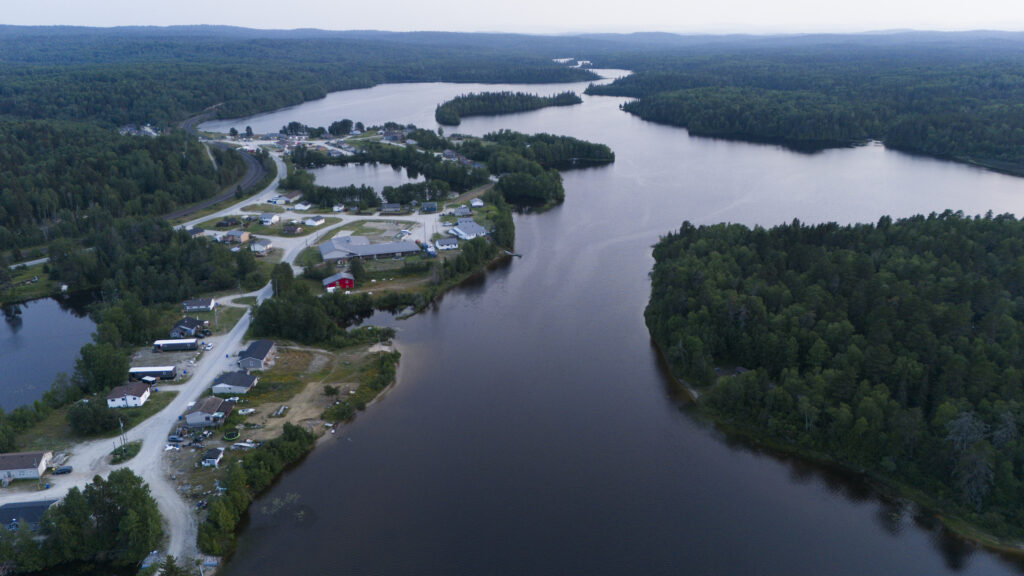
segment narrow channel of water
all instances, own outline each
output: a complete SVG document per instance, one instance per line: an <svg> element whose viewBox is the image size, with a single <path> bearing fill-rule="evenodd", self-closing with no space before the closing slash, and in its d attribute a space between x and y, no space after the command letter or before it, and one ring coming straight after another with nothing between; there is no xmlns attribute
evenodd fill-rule
<svg viewBox="0 0 1024 576"><path fill-rule="evenodd" d="M501 128L570 135L609 144L618 155L615 165L565 173L566 204L543 214L517 216L517 250L525 255L446 295L436 307L397 325L402 359L396 385L256 502L227 574L769 574L1013 574L1022 567L951 537L906 506L884 500L859 479L736 444L686 412L652 348L642 314L648 298L652 243L685 220L771 225L792 220L853 222L951 209L1024 213L1024 181L964 166L895 153L877 145L805 155L770 146L689 137L685 130L647 123L619 111L620 98L586 97L583 105L500 117L467 119L457 131L476 135ZM343 93L263 117L321 125L330 116L377 122L392 120L436 128L423 114L463 86L430 84L385 86ZM257 118L222 123L261 130ZM299 503L278 508L272 502L297 493Z"/></svg>

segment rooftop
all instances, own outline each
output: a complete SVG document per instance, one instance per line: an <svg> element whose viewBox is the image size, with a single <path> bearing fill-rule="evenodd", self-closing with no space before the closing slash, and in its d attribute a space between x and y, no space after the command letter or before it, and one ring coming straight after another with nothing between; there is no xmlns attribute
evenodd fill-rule
<svg viewBox="0 0 1024 576"><path fill-rule="evenodd" d="M232 403L220 398L214 396L210 396L202 399L186 410L185 414L190 414L198 412L206 414L214 415L219 413L224 414L230 412L233 407Z"/></svg>
<svg viewBox="0 0 1024 576"><path fill-rule="evenodd" d="M250 388L256 383L257 379L256 375L251 375L243 371L235 371L222 374L214 379L214 384L224 384L232 386L243 387Z"/></svg>
<svg viewBox="0 0 1024 576"><path fill-rule="evenodd" d="M239 353L239 359L249 358L253 358L261 360L265 359L274 345L274 342L270 340L258 340L251 342L247 349Z"/></svg>
<svg viewBox="0 0 1024 576"><path fill-rule="evenodd" d="M325 278L322 282L323 286L327 286L339 280L344 279L352 280L354 283L354 276L345 272L341 272Z"/></svg>
<svg viewBox="0 0 1024 576"><path fill-rule="evenodd" d="M149 388L149 385L144 382L134 382L115 387L111 390L106 399L118 399L127 396L141 397Z"/></svg>
<svg viewBox="0 0 1024 576"><path fill-rule="evenodd" d="M31 468L37 468L42 460L50 452L44 452L39 451L35 452L21 452L0 454L0 470L17 470Z"/></svg>

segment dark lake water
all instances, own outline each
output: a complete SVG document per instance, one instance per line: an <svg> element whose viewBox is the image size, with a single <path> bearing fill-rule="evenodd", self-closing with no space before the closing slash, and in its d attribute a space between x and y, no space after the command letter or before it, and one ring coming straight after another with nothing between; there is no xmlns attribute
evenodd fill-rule
<svg viewBox="0 0 1024 576"><path fill-rule="evenodd" d="M641 316L649 295L652 243L685 220L770 225L792 220L853 222L948 209L1024 213L1024 181L959 165L895 153L877 145L805 155L770 146L689 137L685 130L647 123L617 110L623 99L586 97L583 105L501 117L466 119L457 131L477 135L500 128L571 135L609 144L618 155L615 165L565 173L566 203L544 214L517 216L517 250L525 255L446 295L433 309L397 324L402 357L397 384L255 503L227 574L508 574L766 574L1013 574L1022 567L951 537L903 504L888 502L858 479L752 449L693 417L658 361ZM275 126L291 120L320 125L330 116L373 122L392 120L433 128L433 106L467 87L430 84L386 86L338 94L276 114ZM259 130L256 118L236 122Z"/></svg>
<svg viewBox="0 0 1024 576"><path fill-rule="evenodd" d="M378 193L386 186L396 187L406 183L421 182L426 179L421 175L411 179L405 169L395 169L388 165L376 164L353 164L345 166L327 166L309 171L315 175L317 185L336 187L345 187L351 185L367 185L373 187Z"/></svg>
<svg viewBox="0 0 1024 576"><path fill-rule="evenodd" d="M5 314L0 321L0 407L8 411L39 399L49 388L55 376L61 372L71 375L80 347L90 341L95 325L86 315L85 307L91 300L91 296L80 296L67 299L40 299L16 306L18 314Z"/></svg>

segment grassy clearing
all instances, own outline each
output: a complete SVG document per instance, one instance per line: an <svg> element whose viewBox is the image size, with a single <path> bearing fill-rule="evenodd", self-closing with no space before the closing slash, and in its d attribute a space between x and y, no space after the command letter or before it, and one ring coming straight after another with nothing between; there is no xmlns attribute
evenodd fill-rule
<svg viewBox="0 0 1024 576"><path fill-rule="evenodd" d="M240 210L244 212L267 213L281 213L285 212L285 208L274 204L266 203L254 203L242 207Z"/></svg>
<svg viewBox="0 0 1024 576"><path fill-rule="evenodd" d="M311 246L302 250L296 258L294 263L299 266L306 267L314 266L322 262L323 260L318 246Z"/></svg>
<svg viewBox="0 0 1024 576"><path fill-rule="evenodd" d="M189 314L189 316L194 316L202 320L209 321L209 328L213 334L220 334L229 332L237 323L245 313L247 309L238 307L226 306L219 306L212 312L202 312Z"/></svg>
<svg viewBox="0 0 1024 576"><path fill-rule="evenodd" d="M136 456L140 450L142 445L142 441L134 441L115 448L111 453L111 464L118 464L129 460Z"/></svg>
<svg viewBox="0 0 1024 576"><path fill-rule="evenodd" d="M43 271L44 265L40 264L31 267L21 266L11 270L12 279L10 284L0 289L0 303L16 303L57 294L59 290L59 286L51 280L48 274Z"/></svg>
<svg viewBox="0 0 1024 576"><path fill-rule="evenodd" d="M240 297L235 299L233 303L247 306L251 306L257 304L257 298L252 296L247 296L245 297Z"/></svg>

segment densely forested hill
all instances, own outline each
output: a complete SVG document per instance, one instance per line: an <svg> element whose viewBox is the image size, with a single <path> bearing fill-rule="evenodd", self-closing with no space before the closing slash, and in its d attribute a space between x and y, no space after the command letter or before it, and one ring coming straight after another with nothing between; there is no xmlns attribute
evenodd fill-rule
<svg viewBox="0 0 1024 576"><path fill-rule="evenodd" d="M1024 37L1011 34L977 35L909 35L797 37L698 44L683 51L662 49L644 54L609 55L609 63L633 66L637 73L606 86L593 86L587 93L636 97L623 108L648 120L687 127L693 134L782 143L795 148L813 149L854 144L869 139L881 140L891 148L972 163L1024 175Z"/></svg>
<svg viewBox="0 0 1024 576"><path fill-rule="evenodd" d="M533 83L587 80L595 77L591 72L555 64L547 52L524 48L502 50L473 35L410 35L377 33L275 32L225 28L145 29L32 28L0 27L0 114L28 118L96 119L112 123L151 122L167 126L217 103L222 118L255 113L325 96L330 91L366 87L379 83L428 81Z"/></svg>
<svg viewBox="0 0 1024 576"><path fill-rule="evenodd" d="M1024 533L1024 445L1018 433L1024 414L1024 222L1008 215L975 219L949 212L894 221L885 216L875 225L783 225L768 230L727 224L697 227L688 223L656 244L651 300L646 311L647 324L673 370L704 390L698 402L709 414L735 428L781 445L830 457L854 469L863 469L922 490L931 501L991 530L1019 537Z"/></svg>

